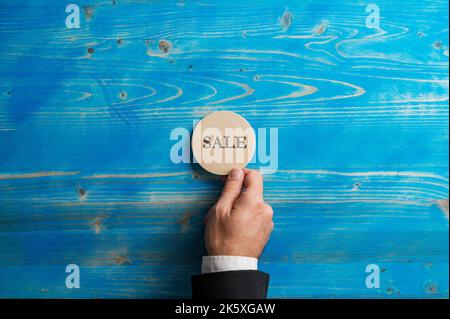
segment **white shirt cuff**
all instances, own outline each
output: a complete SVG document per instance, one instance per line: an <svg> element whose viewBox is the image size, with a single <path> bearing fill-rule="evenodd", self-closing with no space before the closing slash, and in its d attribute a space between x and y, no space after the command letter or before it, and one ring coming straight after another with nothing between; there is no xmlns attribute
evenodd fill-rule
<svg viewBox="0 0 450 319"><path fill-rule="evenodd" d="M250 270L257 270L258 259L250 257L238 256L203 256L202 261L201 274L227 271Z"/></svg>

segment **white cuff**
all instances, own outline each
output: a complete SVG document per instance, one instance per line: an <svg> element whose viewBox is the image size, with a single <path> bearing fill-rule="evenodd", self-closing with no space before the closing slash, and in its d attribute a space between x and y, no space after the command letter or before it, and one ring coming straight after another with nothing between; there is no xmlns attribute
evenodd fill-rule
<svg viewBox="0 0 450 319"><path fill-rule="evenodd" d="M201 274L226 271L249 270L257 270L257 265L258 259L250 257L238 256L203 256L202 261Z"/></svg>

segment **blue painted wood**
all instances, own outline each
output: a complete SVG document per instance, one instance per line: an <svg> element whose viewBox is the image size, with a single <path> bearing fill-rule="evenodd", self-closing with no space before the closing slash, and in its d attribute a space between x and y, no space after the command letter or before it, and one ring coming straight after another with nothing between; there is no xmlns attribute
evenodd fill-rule
<svg viewBox="0 0 450 319"><path fill-rule="evenodd" d="M245 116L255 128L279 128L279 163L277 173L265 176L265 198L275 209L275 229L260 261L260 268L272 275L269 297L342 298L448 298L448 1L379 1L381 30L366 27L366 3L355 1L167 1L80 1L81 29L66 29L65 1L19 1L2 0L0 10L0 297L79 297L98 298L121 297L190 297L189 276L198 272L203 253L203 216L220 191L221 181L189 164L173 164L170 159L170 131L177 127L191 128L193 121L214 110L233 110ZM81 289L67 289L65 267L73 262L81 267ZM367 289L365 266L376 263L381 268L381 288Z"/></svg>

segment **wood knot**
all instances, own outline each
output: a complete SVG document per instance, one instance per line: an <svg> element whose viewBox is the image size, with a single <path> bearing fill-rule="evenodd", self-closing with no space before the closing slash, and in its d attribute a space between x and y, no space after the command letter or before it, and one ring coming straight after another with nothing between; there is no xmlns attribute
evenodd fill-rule
<svg viewBox="0 0 450 319"><path fill-rule="evenodd" d="M441 200L437 200L437 204L446 218L449 219L449 199L445 199Z"/></svg>
<svg viewBox="0 0 450 319"><path fill-rule="evenodd" d="M433 282L430 282L426 284L425 287L426 292L430 294L434 294L438 292L438 288L437 284Z"/></svg>
<svg viewBox="0 0 450 319"><path fill-rule="evenodd" d="M287 31L290 27L292 23L293 19L293 15L289 11L285 11L283 15L280 19L280 23L284 31Z"/></svg>
<svg viewBox="0 0 450 319"><path fill-rule="evenodd" d="M119 93L119 98L122 100L126 100L128 96L126 92L124 91L123 91Z"/></svg>
<svg viewBox="0 0 450 319"><path fill-rule="evenodd" d="M327 23L324 22L322 23L314 29L314 33L316 36L320 36L321 35L326 31L327 27Z"/></svg>
<svg viewBox="0 0 450 319"><path fill-rule="evenodd" d="M171 47L171 46L170 42L169 42L165 40L162 40L160 41L158 46L161 51L165 53L168 53Z"/></svg>
<svg viewBox="0 0 450 319"><path fill-rule="evenodd" d="M82 200L84 200L87 194L87 192L83 187L79 187L77 191L78 197Z"/></svg>
<svg viewBox="0 0 450 319"><path fill-rule="evenodd" d="M98 218L94 223L95 233L97 234L101 233L103 226L103 222L104 224L103 218Z"/></svg>
<svg viewBox="0 0 450 319"><path fill-rule="evenodd" d="M439 50L440 49L442 48L442 42L440 41L435 41L433 44L433 46L434 48Z"/></svg>
<svg viewBox="0 0 450 319"><path fill-rule="evenodd" d="M192 215L189 213L185 213L181 219L180 221L181 227L181 228L182 233L185 233L189 228L190 222L191 224L191 219Z"/></svg>
<svg viewBox="0 0 450 319"><path fill-rule="evenodd" d="M129 259L125 257L121 256L120 256L115 259L116 264L121 265L130 265L131 263Z"/></svg>
<svg viewBox="0 0 450 319"><path fill-rule="evenodd" d="M89 21L92 17L93 16L95 11L93 7L89 6L85 6L84 9L84 13L86 20L88 20Z"/></svg>
<svg viewBox="0 0 450 319"><path fill-rule="evenodd" d="M191 218L190 214L186 214L182 217L181 222L181 224L184 225L188 225L190 221L190 217Z"/></svg>

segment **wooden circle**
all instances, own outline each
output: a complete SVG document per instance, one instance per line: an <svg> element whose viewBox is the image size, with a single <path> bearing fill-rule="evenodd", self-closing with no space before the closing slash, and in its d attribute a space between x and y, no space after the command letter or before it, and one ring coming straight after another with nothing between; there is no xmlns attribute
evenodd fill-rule
<svg viewBox="0 0 450 319"><path fill-rule="evenodd" d="M219 111L207 115L202 120L198 122L193 132L191 144L194 157L197 162L207 171L217 175L227 175L234 168L243 169L250 161L255 151L256 143L255 134L250 124L242 117L234 112L226 111Z"/></svg>

